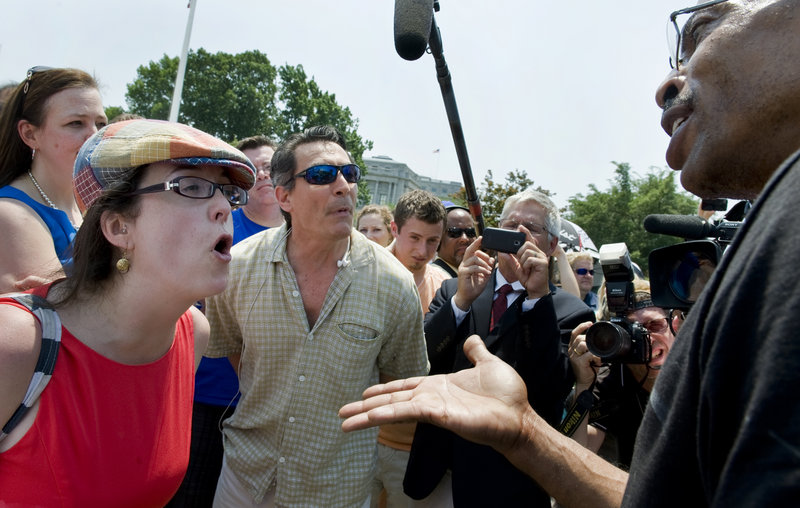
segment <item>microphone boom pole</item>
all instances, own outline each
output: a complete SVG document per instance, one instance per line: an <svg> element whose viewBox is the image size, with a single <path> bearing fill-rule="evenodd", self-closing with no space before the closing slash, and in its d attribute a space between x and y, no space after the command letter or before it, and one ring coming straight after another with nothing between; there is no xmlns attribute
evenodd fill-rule
<svg viewBox="0 0 800 508"><path fill-rule="evenodd" d="M428 44L436 64L437 79L439 83L462 175L468 207L477 225L478 234L481 235L484 229L484 222L479 199L477 193L469 160L465 141L452 83L452 79L443 54L442 41L434 16L431 23L430 35Z"/></svg>

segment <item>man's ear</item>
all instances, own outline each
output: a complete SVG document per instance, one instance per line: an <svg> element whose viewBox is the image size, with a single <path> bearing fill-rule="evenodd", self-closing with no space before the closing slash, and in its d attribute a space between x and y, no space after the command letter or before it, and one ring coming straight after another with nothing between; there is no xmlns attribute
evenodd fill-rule
<svg viewBox="0 0 800 508"><path fill-rule="evenodd" d="M37 127L27 120L22 119L17 122L17 131L19 136L28 147L32 149L36 149L38 145L37 138L38 131Z"/></svg>
<svg viewBox="0 0 800 508"><path fill-rule="evenodd" d="M101 230L109 243L121 250L133 250L133 245L131 232L132 224L130 220L117 213L107 211L102 213L100 221Z"/></svg>
<svg viewBox="0 0 800 508"><path fill-rule="evenodd" d="M390 225L391 227L391 233L394 238L398 238L397 237L399 233L399 228L394 220L392 220Z"/></svg>
<svg viewBox="0 0 800 508"><path fill-rule="evenodd" d="M549 257L551 257L555 251L556 247L558 244L559 239L557 236L553 235L548 235L552 237L551 238L549 242L549 246L548 251L544 253Z"/></svg>
<svg viewBox="0 0 800 508"><path fill-rule="evenodd" d="M275 186L275 196L278 203L280 207L283 211L287 213L291 213L292 204L291 201L291 192L283 186Z"/></svg>

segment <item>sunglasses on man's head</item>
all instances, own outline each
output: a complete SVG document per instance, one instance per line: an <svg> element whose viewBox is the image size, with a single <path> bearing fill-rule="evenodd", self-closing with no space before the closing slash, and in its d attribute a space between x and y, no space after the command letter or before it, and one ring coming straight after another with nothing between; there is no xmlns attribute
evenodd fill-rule
<svg viewBox="0 0 800 508"><path fill-rule="evenodd" d="M595 272L596 271L584 268L580 268L575 270L575 272L579 275L586 275L588 274L593 276Z"/></svg>
<svg viewBox="0 0 800 508"><path fill-rule="evenodd" d="M451 227L447 229L447 234L450 238L457 239L461 237L464 233L469 238L476 238L476 231L474 227L464 228Z"/></svg>
<svg viewBox="0 0 800 508"><path fill-rule="evenodd" d="M349 164L340 166L332 165L319 165L313 166L295 175L294 178L304 178L309 184L316 185L324 185L329 184L335 181L339 172L341 172L343 176L348 183L358 183L361 178L360 168L355 164Z"/></svg>

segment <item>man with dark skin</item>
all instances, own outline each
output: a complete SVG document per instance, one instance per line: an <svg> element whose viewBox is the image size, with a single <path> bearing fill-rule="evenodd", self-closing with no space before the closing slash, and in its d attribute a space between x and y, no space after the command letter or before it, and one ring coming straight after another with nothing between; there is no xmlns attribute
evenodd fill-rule
<svg viewBox="0 0 800 508"><path fill-rule="evenodd" d="M674 69L657 90L656 101L663 110L662 125L671 139L667 153L668 165L681 172L682 185L702 198L724 197L758 199L680 331L673 350L656 383L637 440L629 476L548 427L526 403L523 383L473 337L464 346L476 368L449 375L399 381L367 390L366 400L342 407L345 431L403 419L436 423L475 441L492 445L519 468L531 476L563 506L794 506L800 493L800 403L800 370L794 318L800 301L800 275L785 271L785 259L800 249L800 228L792 211L800 186L800 68L794 63L800 50L800 3L796 0L716 0L674 13L691 13L672 59Z"/></svg>
<svg viewBox="0 0 800 508"><path fill-rule="evenodd" d="M473 219L468 210L457 205L444 203L447 212L445 233L438 248L438 256L433 262L445 271L452 277L457 277L458 268L463 260L466 248L474 242L477 235Z"/></svg>

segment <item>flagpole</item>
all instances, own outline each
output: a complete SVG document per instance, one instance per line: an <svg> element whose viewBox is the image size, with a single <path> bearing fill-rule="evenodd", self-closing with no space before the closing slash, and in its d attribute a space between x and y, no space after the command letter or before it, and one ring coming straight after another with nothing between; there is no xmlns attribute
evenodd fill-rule
<svg viewBox="0 0 800 508"><path fill-rule="evenodd" d="M197 0L189 0L189 6L190 10L183 43L174 90L170 112L169 116L169 120L173 122L177 122L178 118L185 72L187 57L192 28L194 14Z"/></svg>

